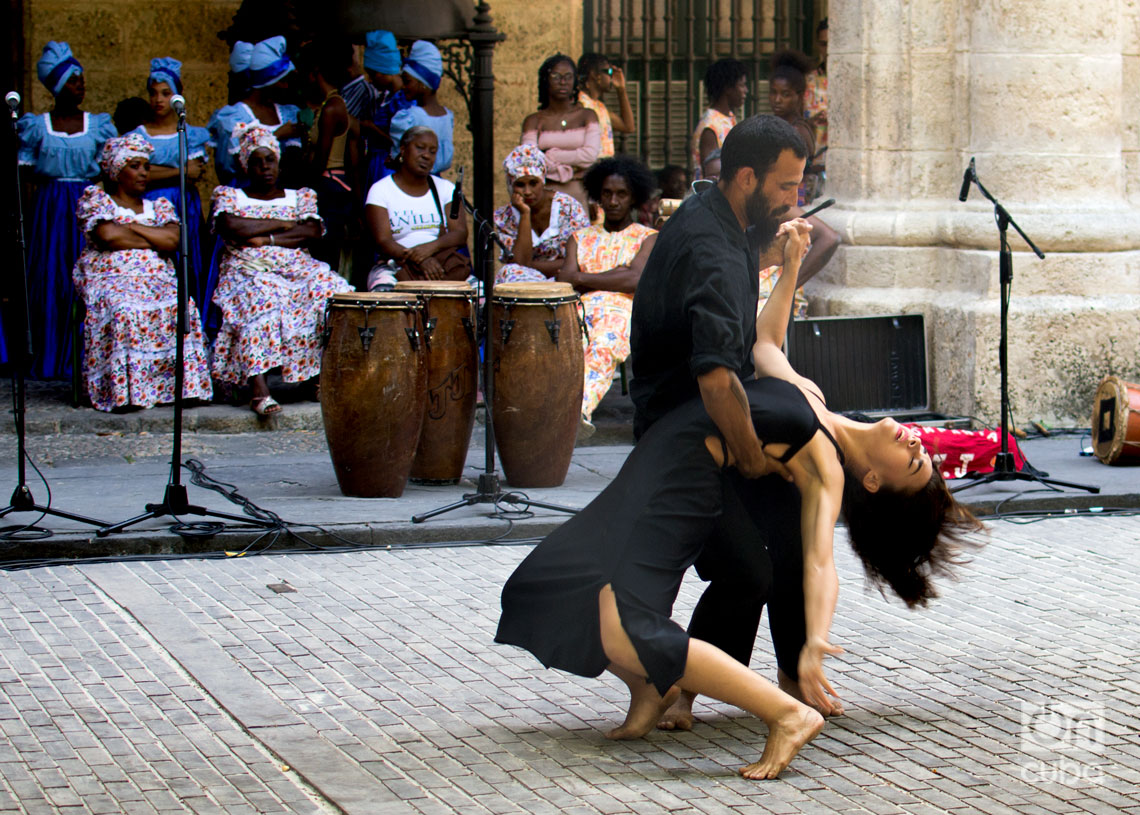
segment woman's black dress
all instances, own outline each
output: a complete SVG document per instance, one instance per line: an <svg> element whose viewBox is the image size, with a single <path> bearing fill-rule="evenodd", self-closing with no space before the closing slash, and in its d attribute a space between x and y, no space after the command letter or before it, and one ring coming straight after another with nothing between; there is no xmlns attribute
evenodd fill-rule
<svg viewBox="0 0 1140 815"><path fill-rule="evenodd" d="M545 665L588 677L598 676L609 664L601 643L598 594L607 583L613 588L622 623L651 681L662 695L683 675L688 653L688 634L669 617L685 571L692 565L722 518L729 471L718 468L704 444L706 436L719 434L699 399L694 399L659 420L643 435L615 479L592 503L541 542L511 575L502 593L502 612L495 642L525 647ZM781 460L787 461L822 428L799 388L782 379L764 378L744 383L757 435L765 442L791 445Z"/></svg>

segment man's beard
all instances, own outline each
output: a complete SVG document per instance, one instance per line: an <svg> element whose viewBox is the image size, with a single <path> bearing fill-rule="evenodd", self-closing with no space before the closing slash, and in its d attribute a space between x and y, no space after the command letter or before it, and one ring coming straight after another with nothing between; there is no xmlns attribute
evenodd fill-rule
<svg viewBox="0 0 1140 815"><path fill-rule="evenodd" d="M763 248L767 248L775 238L781 222L781 216L785 214L789 208L784 206L774 210L758 185L753 194L746 200L745 207L746 218L753 229L753 239Z"/></svg>

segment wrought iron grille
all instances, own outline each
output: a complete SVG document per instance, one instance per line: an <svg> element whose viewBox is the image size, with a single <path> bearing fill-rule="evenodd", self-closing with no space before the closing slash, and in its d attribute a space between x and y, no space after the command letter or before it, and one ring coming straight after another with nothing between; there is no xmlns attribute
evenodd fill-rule
<svg viewBox="0 0 1140 815"><path fill-rule="evenodd" d="M625 70L628 94L638 128L631 134L615 134L617 151L638 155L656 170L671 163L689 167L693 130L706 105L702 79L708 64L728 56L742 61L749 71L750 93L745 105L745 115L768 111L767 80L769 55L782 48L793 47L810 51L815 24L825 0L584 0L585 50L602 53ZM617 93L611 93L605 101L612 111L617 109Z"/></svg>

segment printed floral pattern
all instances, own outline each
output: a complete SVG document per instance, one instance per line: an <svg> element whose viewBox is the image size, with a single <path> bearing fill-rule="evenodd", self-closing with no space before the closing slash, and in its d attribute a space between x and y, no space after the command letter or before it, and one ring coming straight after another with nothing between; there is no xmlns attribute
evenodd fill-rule
<svg viewBox="0 0 1140 815"><path fill-rule="evenodd" d="M574 232L589 225L589 219L584 209L575 198L556 190L551 205L552 209L551 224L533 247L533 259L541 261L562 260L565 256L566 243ZM511 206L506 206L494 211L495 228L506 247L512 250L518 235L519 219L517 211ZM508 263L500 268L496 276L496 283L535 281L539 282L548 281L553 278L536 269L518 264Z"/></svg>
<svg viewBox="0 0 1140 815"><path fill-rule="evenodd" d="M320 338L326 301L333 294L352 290L348 283L327 265L312 258L307 249L272 246L255 247L226 245L221 260L219 281L212 300L222 311L223 323L215 343L211 373L220 382L243 384L249 377L280 367L285 382L300 382L318 375L320 367ZM235 188L220 186L213 192L211 221L223 212L250 219L276 219L299 222L319 219L316 193L310 189L287 190L284 198L265 201L250 198Z"/></svg>
<svg viewBox="0 0 1140 815"><path fill-rule="evenodd" d="M598 404L610 388L617 366L630 354L630 326L633 296L624 292L592 291L582 295L589 340L585 343L585 374L582 415L589 420ZM594 274L628 265L634 260L644 241L657 231L635 223L620 232L608 232L601 226L593 225L576 233L578 265L581 272Z"/></svg>
<svg viewBox="0 0 1140 815"><path fill-rule="evenodd" d="M83 379L89 398L97 409L107 411L129 405L143 408L175 400L177 297L175 271L172 262L152 249L100 251L91 234L100 223L139 224L159 227L178 222L173 205L168 200L146 201L142 215L121 207L100 188L88 186L77 204L77 218L88 241L73 270L73 283L85 303ZM211 399L212 389L199 321L191 320L192 332L185 337L183 395L187 398Z"/></svg>

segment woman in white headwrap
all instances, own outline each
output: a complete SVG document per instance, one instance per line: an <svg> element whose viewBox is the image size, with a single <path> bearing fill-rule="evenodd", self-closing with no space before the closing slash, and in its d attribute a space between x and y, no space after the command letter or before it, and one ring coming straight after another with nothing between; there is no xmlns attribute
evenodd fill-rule
<svg viewBox="0 0 1140 815"><path fill-rule="evenodd" d="M249 183L245 190L221 185L213 193L211 219L214 230L225 243L220 266L220 278L212 301L222 311L222 324L214 345L212 372L217 381L234 385L249 384L252 390L251 410L264 417L281 411L281 405L271 396L264 374L278 367L285 382L301 382L318 376L320 368L320 333L326 300L333 294L352 290L348 283L325 264L315 260L304 246L324 233L315 194L311 189L283 190L278 183L281 148L276 136L265 126L239 124L234 132L239 144L238 161Z"/></svg>
<svg viewBox="0 0 1140 815"><path fill-rule="evenodd" d="M88 241L73 271L75 288L85 302L83 378L87 394L94 408L105 411L130 407L143 408L174 401L177 330L177 293L175 271L169 255L178 247L180 236L176 212L168 199L144 200L153 147L136 133L107 140L100 157L105 189L89 185L78 202L77 216ZM212 390L200 325L194 319L184 341L184 371L183 394L186 398L211 399Z"/></svg>

